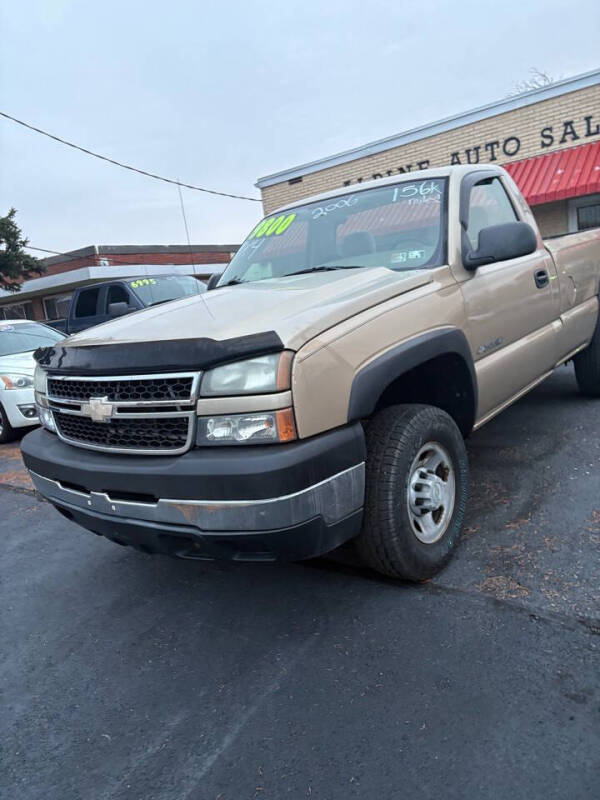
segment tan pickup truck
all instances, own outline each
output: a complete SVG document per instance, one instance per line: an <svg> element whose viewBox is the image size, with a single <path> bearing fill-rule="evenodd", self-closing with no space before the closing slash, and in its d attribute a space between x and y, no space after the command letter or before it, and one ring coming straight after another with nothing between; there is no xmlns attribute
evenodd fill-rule
<svg viewBox="0 0 600 800"><path fill-rule="evenodd" d="M300 559L324 553L353 538L364 561L382 573L414 580L427 579L444 565L457 545L467 502L467 459L464 438L572 358L579 386L586 395L600 397L600 228L542 242L532 213L508 174L496 166L457 166L419 172L334 191L277 211L254 228L212 291L114 320L37 352L36 398L43 427L23 439L23 457L38 490L66 517L121 544L182 557L249 560Z"/></svg>

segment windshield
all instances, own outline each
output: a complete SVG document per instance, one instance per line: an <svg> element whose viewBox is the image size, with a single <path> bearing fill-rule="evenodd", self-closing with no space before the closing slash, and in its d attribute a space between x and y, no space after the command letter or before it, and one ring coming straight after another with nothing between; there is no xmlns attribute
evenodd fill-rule
<svg viewBox="0 0 600 800"><path fill-rule="evenodd" d="M6 356L35 350L39 347L50 346L65 338L63 334L42 324L32 322L11 325L10 323L0 323L0 356Z"/></svg>
<svg viewBox="0 0 600 800"><path fill-rule="evenodd" d="M129 281L129 286L137 295L145 307L200 293L206 290L206 284L191 276L163 276L154 278L139 278Z"/></svg>
<svg viewBox="0 0 600 800"><path fill-rule="evenodd" d="M426 179L387 185L379 188L351 192L322 201L299 206L282 213L265 218L252 231L226 269L218 284L274 278L319 268L324 269L367 267L385 267L396 271L438 267L445 262L445 216L447 183L445 179Z"/></svg>

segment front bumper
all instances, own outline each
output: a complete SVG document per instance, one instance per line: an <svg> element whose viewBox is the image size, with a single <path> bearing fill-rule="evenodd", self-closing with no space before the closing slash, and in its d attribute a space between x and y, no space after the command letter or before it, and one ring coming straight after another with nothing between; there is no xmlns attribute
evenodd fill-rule
<svg viewBox="0 0 600 800"><path fill-rule="evenodd" d="M88 529L123 544L129 544L144 550L191 558L225 558L237 560L301 559L328 552L360 531L364 491L364 439L361 426L354 424L298 443L257 447L199 448L178 457L141 457L96 453L67 445L42 429L26 436L22 443L23 457L38 491L69 518Z"/></svg>
<svg viewBox="0 0 600 800"><path fill-rule="evenodd" d="M0 392L0 400L10 423L11 427L16 428L30 426L39 424L37 414L33 417L26 417L22 410L22 407L34 407L34 394L33 389L29 388L20 389L6 390Z"/></svg>

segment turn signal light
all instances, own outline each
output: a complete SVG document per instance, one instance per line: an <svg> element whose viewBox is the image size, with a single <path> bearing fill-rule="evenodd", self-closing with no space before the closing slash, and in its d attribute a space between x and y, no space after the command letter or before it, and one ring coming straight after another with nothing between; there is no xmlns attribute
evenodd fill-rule
<svg viewBox="0 0 600 800"><path fill-rule="evenodd" d="M287 408L276 412L277 428L280 442L286 442L294 440L297 438L294 416L292 408Z"/></svg>

